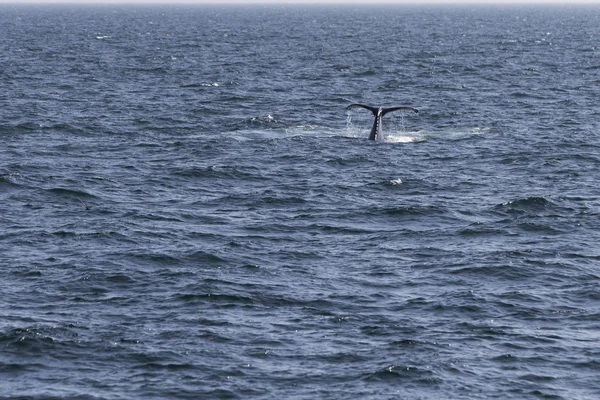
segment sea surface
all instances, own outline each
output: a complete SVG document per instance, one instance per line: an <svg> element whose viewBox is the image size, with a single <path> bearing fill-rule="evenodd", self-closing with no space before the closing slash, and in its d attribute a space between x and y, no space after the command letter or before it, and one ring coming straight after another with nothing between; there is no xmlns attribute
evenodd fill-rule
<svg viewBox="0 0 600 400"><path fill-rule="evenodd" d="M0 399L600 399L600 6L561 7L159 6L2 6L0 13ZM392 112L383 119L384 141L367 141L373 117L367 110L345 108L354 102L377 106L413 106L420 112Z"/></svg>

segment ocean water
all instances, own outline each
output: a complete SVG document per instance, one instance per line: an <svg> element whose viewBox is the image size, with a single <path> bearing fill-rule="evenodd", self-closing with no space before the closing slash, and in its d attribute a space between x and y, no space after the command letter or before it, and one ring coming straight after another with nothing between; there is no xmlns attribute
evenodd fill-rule
<svg viewBox="0 0 600 400"><path fill-rule="evenodd" d="M600 7L240 7L12 6L0 6L0 399L599 399L600 392ZM413 106L419 113L391 113L383 119L385 141L367 141L372 117L366 110L345 110L354 101L377 106Z"/></svg>

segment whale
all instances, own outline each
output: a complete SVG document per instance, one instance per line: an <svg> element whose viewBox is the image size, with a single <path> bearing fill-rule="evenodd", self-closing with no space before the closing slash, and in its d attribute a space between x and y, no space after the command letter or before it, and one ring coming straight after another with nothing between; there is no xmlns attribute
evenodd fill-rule
<svg viewBox="0 0 600 400"><path fill-rule="evenodd" d="M383 138L381 130L381 123L382 117L391 112L402 110L406 110L413 111L418 114L418 110L416 108L403 106L397 107L391 107L387 108L379 107L374 107L366 105L360 104L352 104L345 108L349 110L353 108L363 108L368 110L372 112L375 118L369 135L368 140L382 140Z"/></svg>

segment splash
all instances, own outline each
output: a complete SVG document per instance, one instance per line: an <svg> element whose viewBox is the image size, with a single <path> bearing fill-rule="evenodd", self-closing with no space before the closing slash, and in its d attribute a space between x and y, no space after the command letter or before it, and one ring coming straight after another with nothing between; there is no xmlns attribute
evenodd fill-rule
<svg viewBox="0 0 600 400"><path fill-rule="evenodd" d="M348 136L356 136L359 130L353 122L351 110L347 110L346 115L346 132Z"/></svg>
<svg viewBox="0 0 600 400"><path fill-rule="evenodd" d="M400 115L400 126L401 132L405 132L406 130L404 114L402 111L399 115Z"/></svg>

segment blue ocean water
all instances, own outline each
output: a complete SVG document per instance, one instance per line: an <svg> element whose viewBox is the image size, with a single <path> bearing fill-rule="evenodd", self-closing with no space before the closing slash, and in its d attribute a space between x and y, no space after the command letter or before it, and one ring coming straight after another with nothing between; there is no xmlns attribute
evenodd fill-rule
<svg viewBox="0 0 600 400"><path fill-rule="evenodd" d="M3 6L0 14L0 399L193 399L206 398L317 399L363 398L436 399L600 399L600 7L359 7ZM364 110L345 111L352 102L381 106L414 106L420 113L391 113L384 118L385 141L367 141L372 116Z"/></svg>

